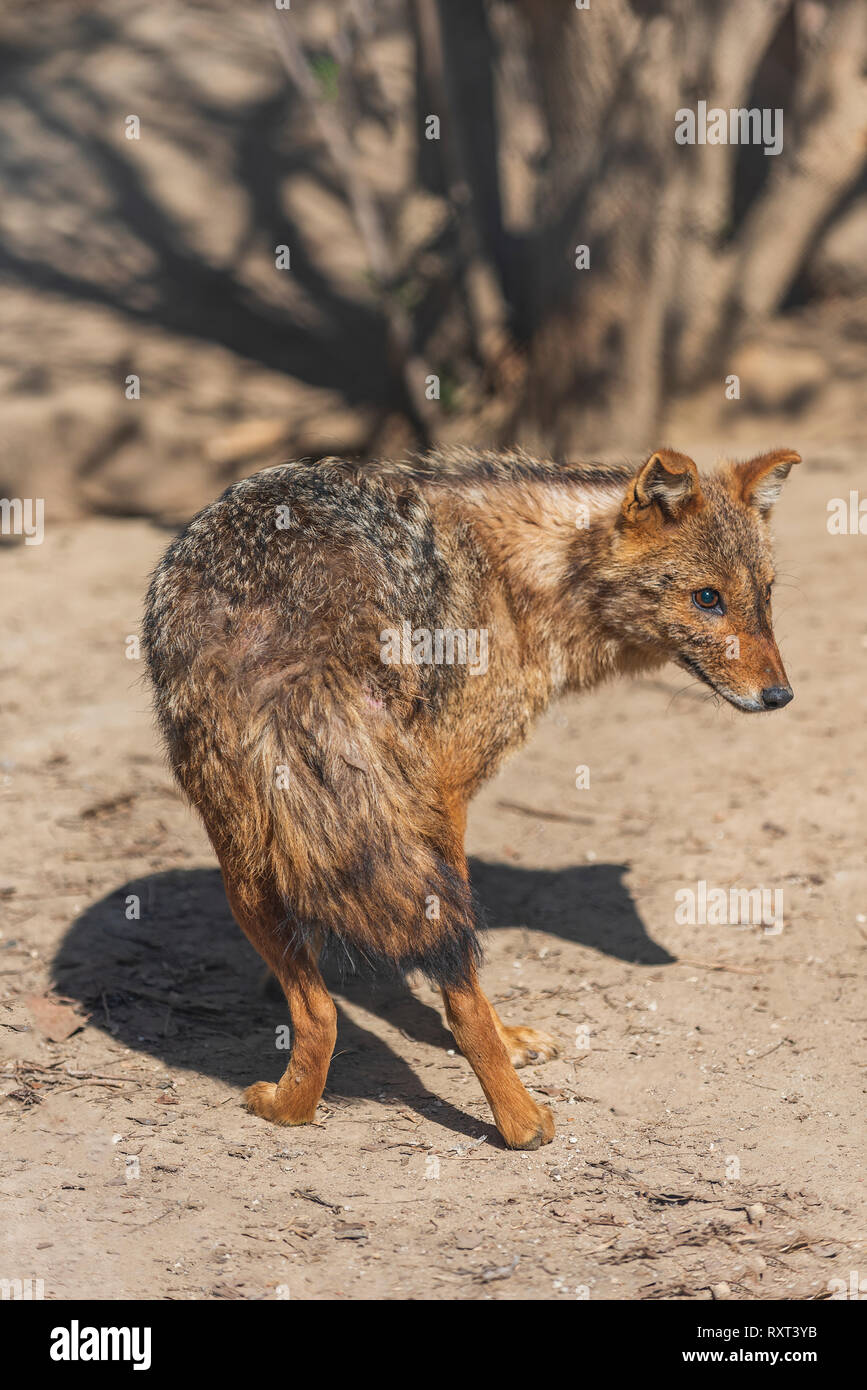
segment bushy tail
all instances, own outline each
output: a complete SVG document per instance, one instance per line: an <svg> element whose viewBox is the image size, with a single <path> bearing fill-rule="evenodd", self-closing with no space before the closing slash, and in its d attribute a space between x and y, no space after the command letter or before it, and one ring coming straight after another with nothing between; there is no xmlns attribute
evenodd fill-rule
<svg viewBox="0 0 867 1390"><path fill-rule="evenodd" d="M288 940L336 945L346 962L407 971L419 969L440 986L460 984L479 957L471 892L464 877L461 835L448 814L432 759L419 739L357 678L336 664L291 669L242 681L212 654L205 670L186 672L185 685L196 693L180 719L177 686L173 693L174 716L165 722L176 773L203 817L232 886L253 911L264 895L277 900Z"/></svg>

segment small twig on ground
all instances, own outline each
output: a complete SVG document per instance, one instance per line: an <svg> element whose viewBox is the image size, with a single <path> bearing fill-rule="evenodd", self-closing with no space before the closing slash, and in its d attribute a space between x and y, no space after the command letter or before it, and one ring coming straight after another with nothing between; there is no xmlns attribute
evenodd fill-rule
<svg viewBox="0 0 867 1390"><path fill-rule="evenodd" d="M786 1043L790 1043L793 1041L788 1038L783 1038L772 1046L756 1056L745 1059L742 1065L751 1065L773 1053Z"/></svg>
<svg viewBox="0 0 867 1390"><path fill-rule="evenodd" d="M296 1189L292 1194L294 1196L328 1208L336 1214L343 1212L344 1209L342 1205L333 1203L311 1190Z"/></svg>
<svg viewBox="0 0 867 1390"><path fill-rule="evenodd" d="M747 975L760 975L766 973L759 968L740 966L722 962L706 961L694 958L679 956L676 963L698 968Z"/></svg>
<svg viewBox="0 0 867 1390"><path fill-rule="evenodd" d="M496 806L541 820L584 825L592 825L596 823L595 818L579 815L542 810L509 800L499 800Z"/></svg>

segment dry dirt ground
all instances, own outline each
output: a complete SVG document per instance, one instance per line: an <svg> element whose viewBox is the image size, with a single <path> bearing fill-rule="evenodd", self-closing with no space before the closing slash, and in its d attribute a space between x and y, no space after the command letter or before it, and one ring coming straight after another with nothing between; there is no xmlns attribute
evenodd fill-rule
<svg viewBox="0 0 867 1390"><path fill-rule="evenodd" d="M244 1084L278 1076L287 1057L276 1045L286 1010L263 990L261 965L230 918L208 842L167 775L151 724L141 662L127 656L146 578L169 534L142 520L49 524L43 546L4 545L2 833L5 861L0 888L1 1278L43 1279L45 1297L185 1299L817 1299L867 1267L863 1224L865 863L864 859L865 681L864 537L828 535L825 504L860 484L859 454L841 450L809 457L780 502L777 628L797 697L784 713L752 718L718 706L676 673L569 701L546 715L531 743L477 799L467 835L475 882L489 918L485 985L507 1022L530 1022L559 1036L563 1057L522 1074L556 1111L556 1141L533 1154L504 1150L470 1067L454 1050L432 990L334 979L340 1014L338 1049L316 1126L284 1131L247 1115L238 1102ZM785 928L678 924L674 894L699 882L783 891ZM577 766L590 766L590 788L575 788Z"/></svg>

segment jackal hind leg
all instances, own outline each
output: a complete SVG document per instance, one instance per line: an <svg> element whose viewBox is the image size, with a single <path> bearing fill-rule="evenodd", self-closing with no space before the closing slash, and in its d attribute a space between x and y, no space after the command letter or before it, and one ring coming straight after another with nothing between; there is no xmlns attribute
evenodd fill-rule
<svg viewBox="0 0 867 1390"><path fill-rule="evenodd" d="M279 930L281 914L277 905L262 897L253 907L228 876L224 865L223 874L229 903L241 929L266 963L285 995L292 1025L292 1046L288 1066L278 1083L262 1081L253 1084L244 1091L243 1103L251 1113L280 1125L298 1125L312 1122L324 1087L336 1040L337 1024L336 1009L317 966L317 953L303 945L284 947Z"/></svg>

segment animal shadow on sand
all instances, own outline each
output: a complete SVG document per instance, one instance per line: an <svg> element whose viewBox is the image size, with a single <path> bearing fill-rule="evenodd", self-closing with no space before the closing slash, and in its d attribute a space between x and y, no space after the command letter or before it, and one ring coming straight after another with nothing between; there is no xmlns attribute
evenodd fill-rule
<svg viewBox="0 0 867 1390"><path fill-rule="evenodd" d="M93 1023L130 1048L159 1059L168 1069L184 1068L206 1073L239 1089L257 1079L277 1079L289 1055L276 1047L277 1028L289 1022L284 999L230 914L218 869L171 870L127 882L87 908L70 926L53 961L53 985L58 993L83 1004ZM470 860L472 883L489 934L508 926L541 931L638 965L660 966L674 959L648 936L622 878L628 866L604 863L551 871ZM334 1103L386 1095L435 1118L460 1134L477 1136L480 1125L440 1096L433 1094L401 1055L339 1007L341 998L382 1018L412 1040L448 1049L455 1046L439 1012L401 982L346 972L336 954L323 962L324 975L338 1002L338 1042L324 1098ZM438 1070L432 1079L440 1087L443 1078Z"/></svg>

